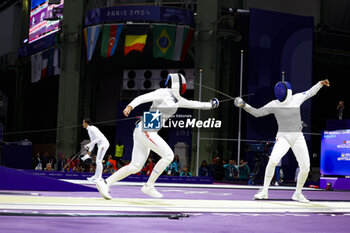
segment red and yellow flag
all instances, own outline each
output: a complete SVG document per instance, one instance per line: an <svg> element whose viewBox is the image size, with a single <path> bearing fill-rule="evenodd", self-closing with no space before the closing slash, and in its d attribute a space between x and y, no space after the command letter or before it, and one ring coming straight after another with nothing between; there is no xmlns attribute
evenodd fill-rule
<svg viewBox="0 0 350 233"><path fill-rule="evenodd" d="M141 52L142 52L145 46L149 27L149 25L127 25L126 32L124 50L124 55L126 55L131 51L135 50Z"/></svg>

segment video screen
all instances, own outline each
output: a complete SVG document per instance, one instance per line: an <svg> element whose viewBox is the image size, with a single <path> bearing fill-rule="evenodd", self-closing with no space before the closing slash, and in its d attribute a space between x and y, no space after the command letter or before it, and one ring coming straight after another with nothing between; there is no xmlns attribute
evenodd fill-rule
<svg viewBox="0 0 350 233"><path fill-rule="evenodd" d="M321 163L320 167L322 175L339 175L350 176L350 129L345 130L324 131L322 135L321 144Z"/></svg>
<svg viewBox="0 0 350 233"><path fill-rule="evenodd" d="M32 0L31 3L30 21L28 42L30 43L38 40L42 38L59 30L59 20L55 20L53 21L44 19L49 18L53 17L52 13L52 9L55 7L63 8L63 4L64 0L61 0L59 4L48 4L49 0Z"/></svg>

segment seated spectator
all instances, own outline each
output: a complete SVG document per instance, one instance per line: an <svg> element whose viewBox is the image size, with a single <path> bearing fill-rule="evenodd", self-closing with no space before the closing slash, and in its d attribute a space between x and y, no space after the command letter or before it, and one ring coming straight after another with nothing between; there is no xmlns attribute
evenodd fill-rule
<svg viewBox="0 0 350 233"><path fill-rule="evenodd" d="M80 162L78 158L76 158L70 163L74 165L73 166L72 170L75 172L79 172L79 169L81 173L82 169L82 165L81 167Z"/></svg>
<svg viewBox="0 0 350 233"><path fill-rule="evenodd" d="M230 181L231 181L235 180L238 176L238 170L236 166L236 161L234 160L229 160L229 164L225 164L224 166L225 170L225 180Z"/></svg>
<svg viewBox="0 0 350 233"><path fill-rule="evenodd" d="M248 162L244 162L243 160L240 160L239 173L239 180L246 181L250 180L249 179L250 173L250 169L248 165Z"/></svg>
<svg viewBox="0 0 350 233"><path fill-rule="evenodd" d="M73 171L69 166L68 164L68 166L64 166L64 167L62 171L65 172L73 172Z"/></svg>
<svg viewBox="0 0 350 233"><path fill-rule="evenodd" d="M151 157L149 157L148 160L147 164L145 166L142 170L143 174L148 175L148 176L152 173L154 166L154 165L153 161Z"/></svg>
<svg viewBox="0 0 350 233"><path fill-rule="evenodd" d="M76 168L75 171L76 172L84 172L84 169L82 164L80 163L78 163Z"/></svg>
<svg viewBox="0 0 350 233"><path fill-rule="evenodd" d="M116 173L116 171L113 166L114 165L108 162L106 164L106 169L102 172L109 174L113 174L115 171Z"/></svg>
<svg viewBox="0 0 350 233"><path fill-rule="evenodd" d="M90 172L91 173L95 173L96 169L96 164L97 163L93 162L90 167L89 173Z"/></svg>
<svg viewBox="0 0 350 233"><path fill-rule="evenodd" d="M33 166L35 166L35 170L43 170L42 164L42 160L40 152L39 154L38 152L35 156L35 157L33 161Z"/></svg>
<svg viewBox="0 0 350 233"><path fill-rule="evenodd" d="M47 167L43 170L48 171L53 171L51 163L47 163L46 166Z"/></svg>
<svg viewBox="0 0 350 233"><path fill-rule="evenodd" d="M64 154L60 154L59 156L58 154L58 159L59 157L57 167L57 171L61 171L63 170L65 165L66 165L67 161L67 159L66 159Z"/></svg>
<svg viewBox="0 0 350 233"><path fill-rule="evenodd" d="M180 177L192 177L192 175L190 171L189 172L189 167L188 166L184 166L184 168L183 172L180 173Z"/></svg>
<svg viewBox="0 0 350 233"><path fill-rule="evenodd" d="M68 158L66 165L67 163L71 170L72 169L74 171L76 161L78 160L74 159L73 160L74 155L71 155L69 159Z"/></svg>
<svg viewBox="0 0 350 233"><path fill-rule="evenodd" d="M181 170L181 165L180 161L179 156L177 153L174 158L174 160L177 165L178 172L182 171Z"/></svg>
<svg viewBox="0 0 350 233"><path fill-rule="evenodd" d="M170 176L178 176L179 174L178 167L177 169L177 164L174 159L165 170L166 174Z"/></svg>
<svg viewBox="0 0 350 233"><path fill-rule="evenodd" d="M113 165L113 168L116 172L117 170L117 164L116 160L113 159L112 155L108 155L108 163L109 163Z"/></svg>
<svg viewBox="0 0 350 233"><path fill-rule="evenodd" d="M212 174L210 168L207 163L206 160L204 160L199 168L199 173L198 171L199 176L204 176L208 177L213 175Z"/></svg>
<svg viewBox="0 0 350 233"><path fill-rule="evenodd" d="M56 161L57 163L56 158L53 152L51 151L49 151L48 154L48 163L51 163L51 166L54 171L56 164Z"/></svg>

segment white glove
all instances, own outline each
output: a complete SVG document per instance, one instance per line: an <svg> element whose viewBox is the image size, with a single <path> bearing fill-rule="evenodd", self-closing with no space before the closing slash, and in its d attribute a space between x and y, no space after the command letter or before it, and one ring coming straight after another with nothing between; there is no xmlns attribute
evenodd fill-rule
<svg viewBox="0 0 350 233"><path fill-rule="evenodd" d="M212 108L217 108L219 105L219 100L216 98L214 98L210 100L210 102L212 106Z"/></svg>
<svg viewBox="0 0 350 233"><path fill-rule="evenodd" d="M235 97L234 103L236 107L240 107L240 108L245 106L246 103L245 102L241 97L237 97L236 99Z"/></svg>
<svg viewBox="0 0 350 233"><path fill-rule="evenodd" d="M89 143L85 145L84 144L84 148L87 150L89 150L91 146L91 144Z"/></svg>

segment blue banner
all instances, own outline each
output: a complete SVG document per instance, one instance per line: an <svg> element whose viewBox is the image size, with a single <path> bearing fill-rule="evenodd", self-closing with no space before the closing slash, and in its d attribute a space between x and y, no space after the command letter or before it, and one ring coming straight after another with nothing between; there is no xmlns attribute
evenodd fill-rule
<svg viewBox="0 0 350 233"><path fill-rule="evenodd" d="M52 171L24 170L26 172L33 174L42 176L46 176L59 179L87 180L85 179L88 177L90 177L94 174L90 173L67 172ZM213 182L213 178L211 177L190 177L168 176L160 176L157 180L157 182L162 183L180 183L203 184L212 184ZM124 182L147 182L149 176L143 175L131 175L121 180ZM102 175L104 179L108 178L111 174L102 174Z"/></svg>
<svg viewBox="0 0 350 233"><path fill-rule="evenodd" d="M114 7L94 9L88 12L85 19L85 26L89 26L95 24L110 23L122 21L141 21L156 22L160 22L189 25L193 27L194 25L194 12L189 10L177 8L154 6L122 6L118 7Z"/></svg>
<svg viewBox="0 0 350 233"><path fill-rule="evenodd" d="M18 58L26 57L27 56L31 55L55 45L55 38L57 33L53 33L39 40L25 46L19 48L18 51Z"/></svg>
<svg viewBox="0 0 350 233"><path fill-rule="evenodd" d="M321 156L320 167L321 175L350 176L350 129L342 129L344 130L325 131L322 133L321 142Z"/></svg>
<svg viewBox="0 0 350 233"><path fill-rule="evenodd" d="M49 0L31 0L31 10L32 10L38 6L39 5L40 5L45 2Z"/></svg>

